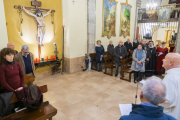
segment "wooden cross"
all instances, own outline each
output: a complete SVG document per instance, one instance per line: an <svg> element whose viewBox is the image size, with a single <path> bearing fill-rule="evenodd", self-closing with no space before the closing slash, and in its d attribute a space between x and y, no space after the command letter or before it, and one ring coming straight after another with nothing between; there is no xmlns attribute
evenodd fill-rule
<svg viewBox="0 0 180 120"><path fill-rule="evenodd" d="M25 9L33 11L35 11L39 9L42 11L48 11L51 9L41 9L37 7L41 7L42 5L43 4L39 1L35 0L33 1L31 1L31 6L35 6L35 8L27 7L25 7ZM39 58L43 57L41 55L41 47L38 43L38 48ZM17 9L21 8L21 5L16 6L18 5L14 6L15 9ZM40 41L40 37L37 38L38 42ZM37 27L38 29L38 25L39 25L37 21ZM55 10L50 11L53 12L55 12Z"/></svg>
<svg viewBox="0 0 180 120"><path fill-rule="evenodd" d="M73 6L75 1L74 2L74 0L71 2L73 2Z"/></svg>

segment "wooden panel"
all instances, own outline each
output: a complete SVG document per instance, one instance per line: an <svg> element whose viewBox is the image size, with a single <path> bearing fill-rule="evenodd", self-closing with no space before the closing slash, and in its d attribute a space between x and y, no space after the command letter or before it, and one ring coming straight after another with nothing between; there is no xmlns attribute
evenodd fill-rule
<svg viewBox="0 0 180 120"><path fill-rule="evenodd" d="M149 20L138 20L138 23L154 23L161 22L157 20L159 19L153 19ZM172 18L167 22L175 22L179 20L179 18Z"/></svg>
<svg viewBox="0 0 180 120"><path fill-rule="evenodd" d="M33 82L35 79L35 77L33 76L25 76L24 79L24 84L28 84L29 82Z"/></svg>
<svg viewBox="0 0 180 120"><path fill-rule="evenodd" d="M138 20L138 23L154 23L161 22L157 20L159 19L154 19L150 20ZM172 18L167 22L174 22L179 21L179 18Z"/></svg>
<svg viewBox="0 0 180 120"><path fill-rule="evenodd" d="M42 93L46 93L48 91L47 86L48 85L43 85L45 86L41 86L39 87ZM16 96L15 92L12 98L10 103L14 103L19 101Z"/></svg>
<svg viewBox="0 0 180 120"><path fill-rule="evenodd" d="M31 4L31 6L36 6L41 7L41 2L39 1L32 1Z"/></svg>

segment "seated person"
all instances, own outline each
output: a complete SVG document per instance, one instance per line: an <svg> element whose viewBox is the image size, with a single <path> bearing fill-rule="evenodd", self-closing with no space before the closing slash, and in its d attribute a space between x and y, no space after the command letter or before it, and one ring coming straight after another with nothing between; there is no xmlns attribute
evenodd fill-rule
<svg viewBox="0 0 180 120"><path fill-rule="evenodd" d="M3 88L3 91L6 92L14 92L14 91L23 89L24 85L24 75L22 70L19 64L20 63L14 62L13 58L14 60L15 51L12 49L8 48L4 48L0 53L0 83Z"/></svg>
<svg viewBox="0 0 180 120"><path fill-rule="evenodd" d="M123 116L119 119L122 120L177 120L171 116L165 114L163 111L164 108L160 106L157 106L161 103L165 102L166 92L166 88L164 84L163 84L161 79L156 77L150 77L144 84L142 88L140 95L141 104L137 105L133 104L132 107L132 112L128 115Z"/></svg>

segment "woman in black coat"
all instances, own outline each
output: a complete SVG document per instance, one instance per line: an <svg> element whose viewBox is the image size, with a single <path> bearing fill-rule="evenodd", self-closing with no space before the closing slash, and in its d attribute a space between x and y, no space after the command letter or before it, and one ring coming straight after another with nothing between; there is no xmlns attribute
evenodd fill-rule
<svg viewBox="0 0 180 120"><path fill-rule="evenodd" d="M96 55L96 59L98 70L99 73L101 71L102 73L102 63L104 60L104 48L101 44L101 42L99 39L97 42L97 46L95 47Z"/></svg>
<svg viewBox="0 0 180 120"><path fill-rule="evenodd" d="M138 47L139 43L137 37L136 39L133 43L133 50L134 50Z"/></svg>
<svg viewBox="0 0 180 120"><path fill-rule="evenodd" d="M107 54L108 56L113 55L114 55L114 46L111 40L110 40L109 44L107 48Z"/></svg>

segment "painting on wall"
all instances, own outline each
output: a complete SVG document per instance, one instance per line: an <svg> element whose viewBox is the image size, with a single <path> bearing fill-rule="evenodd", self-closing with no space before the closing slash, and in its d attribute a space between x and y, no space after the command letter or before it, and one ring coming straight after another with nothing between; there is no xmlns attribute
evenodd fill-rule
<svg viewBox="0 0 180 120"><path fill-rule="evenodd" d="M170 20L171 12L171 6L166 6L164 7L159 7L158 10L158 20L162 22L165 22Z"/></svg>
<svg viewBox="0 0 180 120"><path fill-rule="evenodd" d="M102 24L103 22L102 27L102 37L108 36L106 37L109 39L110 39L112 35L114 38L116 35L116 15L117 3L119 3L115 0L103 0L103 19Z"/></svg>
<svg viewBox="0 0 180 120"><path fill-rule="evenodd" d="M128 0L126 0L126 3L119 3L121 4L120 19L120 38L122 35L125 39L127 36L130 36L130 30L131 16L131 9L132 7L129 3L128 5Z"/></svg>

